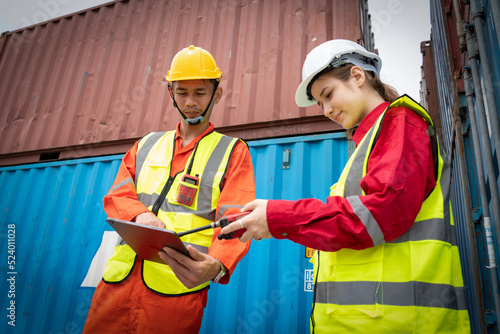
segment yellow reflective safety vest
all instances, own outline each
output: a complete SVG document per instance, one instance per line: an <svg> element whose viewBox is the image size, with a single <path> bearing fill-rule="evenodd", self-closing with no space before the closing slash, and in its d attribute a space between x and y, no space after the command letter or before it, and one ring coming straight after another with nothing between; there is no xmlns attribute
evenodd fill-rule
<svg viewBox="0 0 500 334"><path fill-rule="evenodd" d="M311 316L311 332L319 333L470 333L470 327L468 313L466 307L462 274L449 198L450 184L450 170L448 161L439 144L431 117L423 107L405 95L390 104L388 108L403 106L419 114L427 123L435 160L437 185L426 199L412 227L404 235L390 242L385 242L384 237L377 223L360 199L364 194L359 183L366 173L367 163L387 109L380 116L352 154L337 183L331 187L331 196L342 196L347 199L371 236L375 246L364 250L343 249L336 252L317 251L314 256L314 301Z"/></svg>
<svg viewBox="0 0 500 334"><path fill-rule="evenodd" d="M206 225L216 220L215 214L223 180L229 163L230 157L238 139L226 136L213 131L205 136L197 143L190 156L184 170L171 177L170 172L174 152L176 131L151 133L140 140L137 151L135 183L138 199L164 222L167 229L177 232L185 231ZM162 295L175 296L196 292L208 287L209 281L191 289L186 288L177 278L168 265L142 260L142 276L144 284L151 290ZM103 276L103 280L108 283L118 283L126 280L132 271L136 261L136 255L128 245L124 244L116 247L113 255L106 264ZM184 236L182 240L186 245L190 244L201 252L207 254L212 241L213 228ZM181 187L186 187L193 190L194 197L190 206L179 196ZM182 181L185 175L196 176L199 180L197 185Z"/></svg>

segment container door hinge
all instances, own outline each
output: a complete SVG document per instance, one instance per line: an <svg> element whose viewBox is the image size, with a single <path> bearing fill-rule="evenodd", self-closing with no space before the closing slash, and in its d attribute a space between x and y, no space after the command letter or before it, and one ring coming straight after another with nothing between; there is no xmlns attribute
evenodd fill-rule
<svg viewBox="0 0 500 334"><path fill-rule="evenodd" d="M283 149L282 167L282 169L290 169L291 153L291 149Z"/></svg>

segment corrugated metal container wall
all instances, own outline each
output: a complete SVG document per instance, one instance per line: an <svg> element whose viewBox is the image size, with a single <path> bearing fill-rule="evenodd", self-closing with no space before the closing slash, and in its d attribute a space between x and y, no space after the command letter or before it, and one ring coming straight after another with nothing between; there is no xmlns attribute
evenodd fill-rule
<svg viewBox="0 0 500 334"><path fill-rule="evenodd" d="M432 41L425 41L421 43L420 48L423 60L422 68L421 89L420 104L425 107L433 119L439 137L442 141L443 136L441 126L441 118L439 112L439 105L437 93L437 83L432 48Z"/></svg>
<svg viewBox="0 0 500 334"><path fill-rule="evenodd" d="M483 131L478 124L479 142L480 152L474 152L471 142L471 153L468 161L469 171L475 179L470 193L475 205L473 215L477 222L478 235L484 245L494 246L496 265L492 270L496 270L497 278L500 274L498 266L500 262L499 249L499 239L498 241L500 223L498 213L498 202L494 201L492 183L496 183L498 192L500 178L498 158L500 148L494 138L494 133L500 133L500 128L495 128L492 119L494 113L500 116L500 85L500 65L498 61L500 57L500 47L498 38L498 25L495 29L492 7L496 1L483 0L479 3L482 10L481 23L485 41L486 55L481 52L477 63L479 71L479 79L482 90L482 98L485 105L486 111L481 111L477 101L479 89L474 85L474 110L468 110L468 114L475 113L477 122L481 122L479 116L484 113L487 119L487 130ZM494 295L499 293L498 288L500 283L498 279L493 283L487 268L491 268L487 251L485 247L478 250L483 253L480 259L485 292L484 298L485 308L490 311L488 322L490 332L499 331L500 305L495 305ZM483 206L487 204L493 230L492 240L488 240L484 233L485 216ZM474 22L474 37L478 40L479 30L476 26L477 18L472 5L468 14L465 18L466 22ZM487 194L486 203L482 202L477 190L480 182L484 182ZM484 179L479 181L477 171L478 159L474 153L480 156L482 162ZM484 64L487 60L489 67L489 71L492 81L491 85L487 83ZM492 106L488 97L488 93L492 93L496 103L496 111ZM468 54L464 54L464 66L472 67L471 62L468 58ZM483 137L485 133L490 142L491 150L487 149ZM489 168L487 162L488 158L491 163ZM497 199L500 194L496 193ZM470 123L470 118L466 121Z"/></svg>
<svg viewBox="0 0 500 334"><path fill-rule="evenodd" d="M464 196L464 182L468 181L463 179L464 172L461 168L461 148L454 135L457 128L454 119L454 109L459 107L455 102L448 47L448 41L441 1L437 0L431 0L431 34L434 60L437 82L437 95L439 99L439 104L442 133L442 142L447 154L452 159L452 187L451 200L456 228L457 240L462 264L467 305L471 322L472 331L480 331L484 324L484 315L483 311L480 281L478 273L479 269L476 256L477 252L475 248L474 237L471 233L470 205L467 197Z"/></svg>
<svg viewBox="0 0 500 334"><path fill-rule="evenodd" d="M458 33L460 24L469 23L475 18L481 17L474 13L472 8L474 0L466 4L449 0L431 0L432 42L441 120L445 147L449 156L453 157L452 172L452 188L451 199L457 234L457 242L461 257L466 295L473 333L493 333L498 331L498 305L495 311L495 300L498 283L496 277L498 270L495 264L490 266L489 255L498 256L498 243L496 232L489 238L485 235L492 229L484 225L484 214L479 193L479 183L483 181L488 189L488 180L479 180L478 176L477 163L482 161L486 179L493 175L498 184L498 166L488 170L485 160L488 153L481 138L479 144L474 142L471 114L478 118L480 114L477 103L474 110L468 110L466 98L478 96L466 95L464 88L464 66L470 66L466 45L460 43ZM493 24L491 1L483 1L482 13L489 60L494 83L498 82L500 67L494 60L500 58L500 52L496 34ZM497 84L487 88L485 78L480 73L482 90L494 90L498 101L499 95ZM500 129L492 129L491 119L487 119L493 148L494 144L491 134L500 131ZM491 190L486 199L492 212L493 203ZM481 152L475 152L474 144L479 145ZM479 129L479 138L485 132ZM487 246L491 247L492 251L490 255ZM482 61L488 57L482 56ZM454 8L457 4L461 8ZM477 86L475 94L479 91Z"/></svg>
<svg viewBox="0 0 500 334"><path fill-rule="evenodd" d="M112 229L105 223L105 214L102 208L102 198L110 188L121 160L121 155L0 168L0 211L1 245L2 271L14 277L14 288L8 280L0 281L0 290L6 296L12 288L16 296L3 299L0 305L5 314L9 315L10 300L15 302L15 329L5 321L0 322L0 332L36 333L80 332L83 328L94 288L80 287L100 246L104 231ZM241 261L232 277L231 283L225 286L214 284L211 288L202 328L203 333L269 333L290 332L303 333L309 331L309 316L312 304L312 265L305 256L305 247L290 242L272 239L254 242L247 256ZM257 197L292 199L311 197L326 199L331 185L335 182L347 160L348 148L344 133L320 135L248 142L256 172ZM9 240L16 240L13 254L8 253ZM15 256L15 263L8 269L8 255Z"/></svg>
<svg viewBox="0 0 500 334"><path fill-rule="evenodd" d="M119 166L121 157L112 156L104 158L78 160L0 168L0 245L1 270L5 275L0 283L2 318L0 325L0 333L38 333L81 332L90 304L94 289L80 287L103 234L105 214L102 208L102 198L108 191ZM7 310L13 302L15 310ZM7 322L13 320L14 327ZM13 314L14 318L5 317ZM13 279L8 282L5 277Z"/></svg>
<svg viewBox="0 0 500 334"><path fill-rule="evenodd" d="M431 0L431 33L434 61L436 70L437 86L439 104L441 120L442 139L442 143L447 153L449 153L452 146L454 122L453 121L453 110L452 81L451 71L449 65L448 55L445 51L447 50L447 39L443 24L444 24L444 19L442 14L441 3L439 0Z"/></svg>
<svg viewBox="0 0 500 334"><path fill-rule="evenodd" d="M473 333L480 333L485 324L485 317L483 304L485 299L488 306L491 306L491 301L483 297L482 293L483 289L481 283L488 284L487 273L481 269L485 268L485 263L478 264L478 255L485 255L483 240L477 240L477 244L481 246L482 250L474 249L474 238L477 233L482 236L481 228L471 231L469 226L473 226L470 216L469 208L468 197L464 195L465 183L469 181L462 177L464 172L462 168L458 154L454 152L452 164L453 166L453 172L451 184L451 196L450 200L452 208L453 217L456 229L457 240L457 244L459 248L468 310ZM485 290L487 291L491 288L487 286Z"/></svg>
<svg viewBox="0 0 500 334"><path fill-rule="evenodd" d="M172 58L178 51L192 44L205 48L213 54L224 74L222 83L225 93L211 118L218 128L242 126L246 129L258 129L267 126L273 137L286 134L273 132L276 126L289 124L288 120L313 121L331 129L333 124L320 115L316 108L298 108L294 101L295 91L300 81L302 63L307 53L314 47L329 39L344 38L362 42L360 18L365 1L340 0L332 1L312 0L273 1L269 0L213 1L191 0L184 1L134 0L115 2L5 35L3 48L0 52L0 98L2 102L0 124L0 158L11 155L85 145L94 148L140 137L151 131L163 131L174 128L179 119L169 97L165 77ZM302 128L293 128L287 132L304 133ZM247 132L244 138L248 139L251 132Z"/></svg>
<svg viewBox="0 0 500 334"><path fill-rule="evenodd" d="M231 283L226 286L212 285L202 327L201 333L309 333L309 319L312 303L311 273L313 266L305 257L305 247L286 240L271 239L253 242L248 254L239 264L232 278ZM255 141L250 141L249 145L256 174L256 198L295 200L301 198L317 198L325 201L329 193L329 188L339 178L348 156L348 146L344 133Z"/></svg>

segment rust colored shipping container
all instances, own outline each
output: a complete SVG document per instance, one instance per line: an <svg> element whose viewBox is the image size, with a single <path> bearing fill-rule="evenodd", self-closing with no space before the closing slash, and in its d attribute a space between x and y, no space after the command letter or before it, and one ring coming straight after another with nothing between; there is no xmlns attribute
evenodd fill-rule
<svg viewBox="0 0 500 334"><path fill-rule="evenodd" d="M443 139L441 124L441 119L439 111L439 103L437 95L437 89L436 70L434 64L432 45L432 41L423 41L420 46L422 57L422 65L421 70L422 76L420 93L421 103L430 114L433 119L440 141L444 140Z"/></svg>
<svg viewBox="0 0 500 334"><path fill-rule="evenodd" d="M0 165L33 162L42 159L79 157L124 152L139 138L149 132L173 129L179 120L168 94L165 76L175 52L192 44L205 48L213 54L223 72L224 95L211 118L220 132L249 139L330 131L341 128L323 117L317 108L298 108L294 101L295 90L301 79L301 66L307 52L328 39L343 38L362 43L370 35L366 0L356 1L293 0L289 1L257 0L179 1L143 0L113 2L3 35L0 39ZM364 45L371 50L373 44L371 40Z"/></svg>

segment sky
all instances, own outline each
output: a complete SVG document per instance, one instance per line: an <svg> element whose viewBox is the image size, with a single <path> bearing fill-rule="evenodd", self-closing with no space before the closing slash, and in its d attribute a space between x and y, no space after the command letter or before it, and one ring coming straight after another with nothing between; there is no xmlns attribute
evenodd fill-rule
<svg viewBox="0 0 500 334"><path fill-rule="evenodd" d="M408 94L417 101L420 101L419 93L421 77L422 55L420 49L421 42L430 40L430 0L425 1L417 0L368 0L369 10L371 15L372 29L375 39L375 46L382 60L381 80L396 88L400 94Z"/></svg>
<svg viewBox="0 0 500 334"><path fill-rule="evenodd" d="M420 42L430 40L430 18L429 7L430 0L425 1L417 0L368 0L372 23L372 28L375 38L375 46L382 59L382 66L381 77L382 81L396 88L400 94L406 93L418 101L420 100L419 94L421 75L422 56L420 50ZM12 31L38 23L69 14L105 3L110 2L109 0L0 0L0 33L7 31Z"/></svg>

